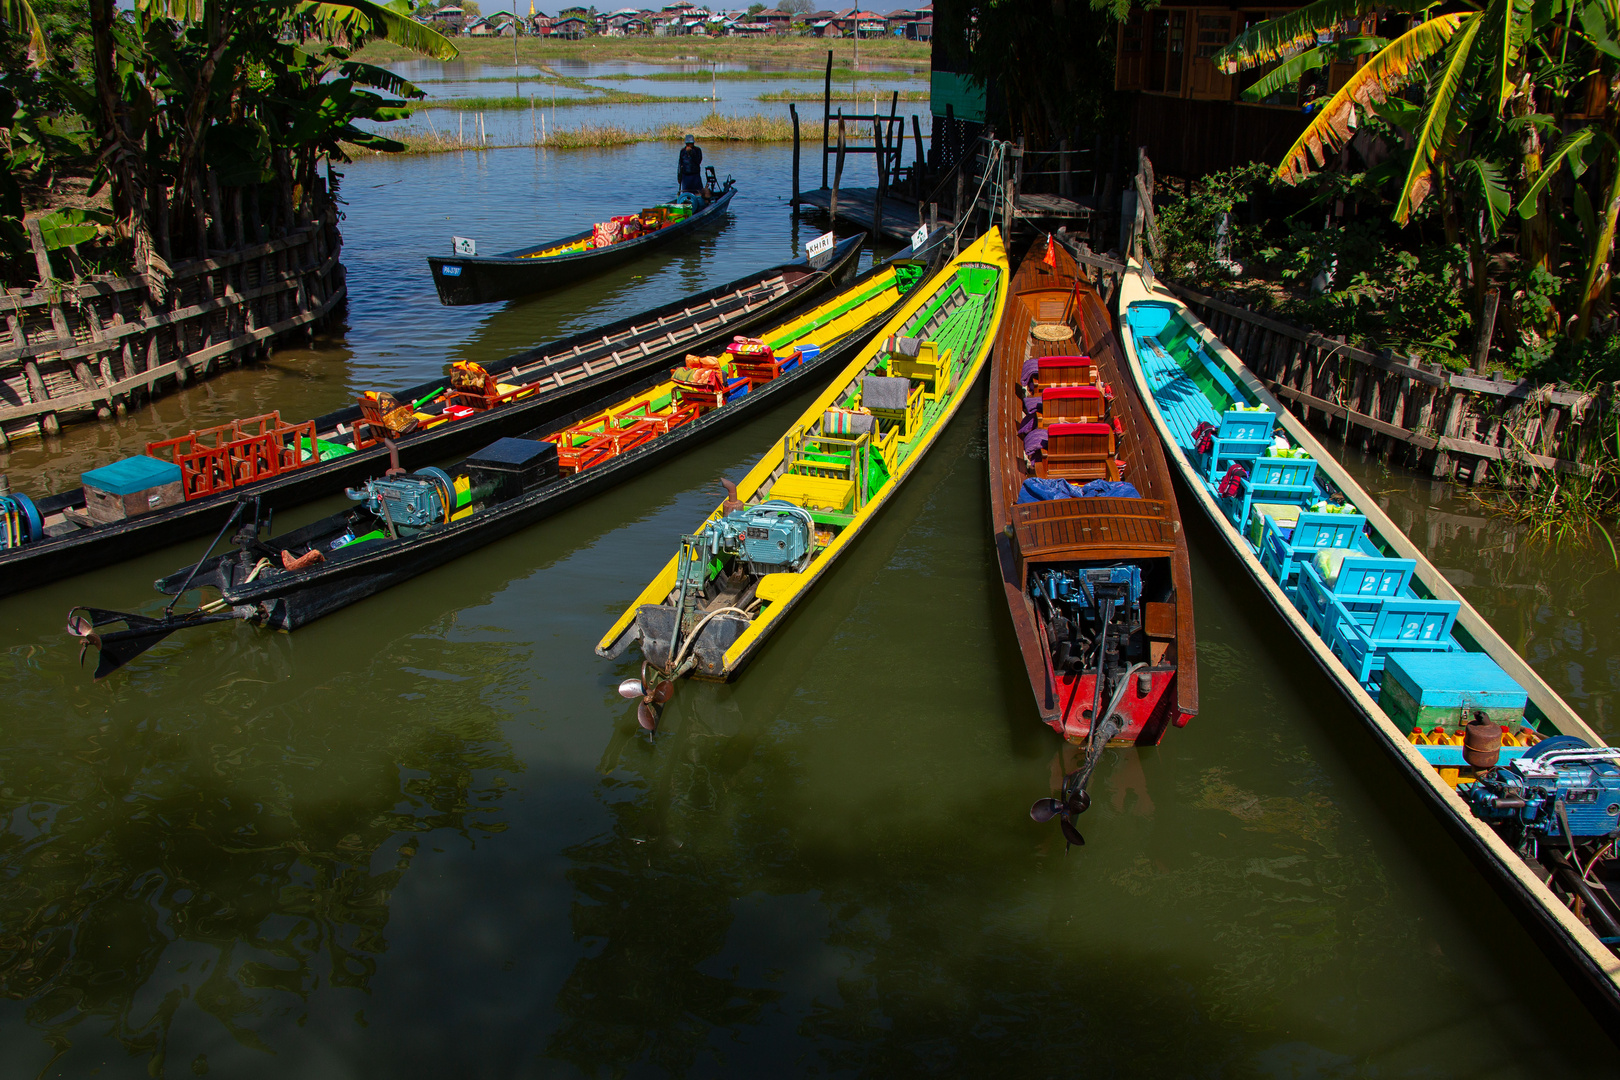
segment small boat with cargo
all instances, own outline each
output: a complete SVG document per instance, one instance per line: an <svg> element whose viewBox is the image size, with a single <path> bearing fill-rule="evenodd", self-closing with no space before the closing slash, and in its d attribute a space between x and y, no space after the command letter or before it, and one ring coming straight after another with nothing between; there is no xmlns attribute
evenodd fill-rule
<svg viewBox="0 0 1620 1080"><path fill-rule="evenodd" d="M0 515L13 514L17 527L0 531L0 595L7 595L218 531L243 497L258 501L263 511L284 510L374 476L389 460L391 440L404 467L413 468L469 452L500 436L515 435L561 418L673 366L683 355L713 353L738 334L754 334L854 278L863 245L852 237L819 256L769 267L703 292L487 365L452 363L445 377L390 393L366 392L353 404L308 421L288 422L275 412L148 444L144 455L85 473L81 488L34 499L19 490L0 497Z"/></svg>
<svg viewBox="0 0 1620 1080"><path fill-rule="evenodd" d="M872 343L854 357L693 534L682 537L678 551L602 637L597 654L614 659L638 644L643 658L642 678L626 680L620 694L642 698L637 714L643 727L655 729L659 710L682 675L721 682L732 678L896 494L953 419L985 365L1001 319L1008 285L1008 264L999 231L993 230L966 248L923 288L915 289Z"/></svg>
<svg viewBox="0 0 1620 1080"><path fill-rule="evenodd" d="M1128 367L1175 469L1236 560L1470 857L1485 872L1612 1031L1620 1020L1620 904L1620 749L1607 745L1461 595L1306 428L1171 292L1148 283L1138 269L1125 275L1120 294L1121 330Z"/></svg>
<svg viewBox="0 0 1620 1080"><path fill-rule="evenodd" d="M625 264L671 242L721 222L737 190L731 177L720 183L709 166L706 190L702 196L686 193L665 204L641 210L639 214L618 216L575 234L493 255L459 254L427 257L441 304L453 306L499 302L573 284Z"/></svg>
<svg viewBox="0 0 1620 1080"><path fill-rule="evenodd" d="M647 376L627 390L589 403L521 437L502 437L454 466L406 471L397 465L347 493L355 508L272 538L246 505L232 549L156 582L159 591L176 596L201 587L218 596L176 616L173 603L160 617L88 608L70 618L69 630L100 649L96 677L102 677L174 632L231 618L289 631L509 535L691 448L806 385L820 372L855 354L937 265L900 257L872 268L842 292L752 339L739 338L717 357L688 356L680 366Z"/></svg>
<svg viewBox="0 0 1620 1080"><path fill-rule="evenodd" d="M1170 726L1183 727L1198 709L1196 642L1188 551L1165 454L1126 371L1108 311L1068 251L1049 238L1026 253L1013 279L992 363L989 423L989 469L992 529L1006 600L1038 714L1043 722L1080 750L1078 767L1067 773L1055 798L1038 800L1031 813L1040 822L1056 817L1070 843L1082 842L1072 820L1089 805L1088 782L1104 747L1156 746Z"/></svg>

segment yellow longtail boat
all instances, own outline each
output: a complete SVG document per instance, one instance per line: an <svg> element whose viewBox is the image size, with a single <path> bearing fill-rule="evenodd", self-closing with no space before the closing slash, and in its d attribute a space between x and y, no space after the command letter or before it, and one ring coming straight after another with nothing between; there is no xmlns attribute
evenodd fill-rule
<svg viewBox="0 0 1620 1080"><path fill-rule="evenodd" d="M876 339L855 357L694 533L682 538L680 550L612 626L597 647L598 654L614 659L639 641L646 664L670 680L685 675L717 681L730 680L908 478L957 412L985 365L998 331L1010 275L1000 231L993 231L965 249L926 285L914 290ZM627 697L643 697L640 720L651 729L671 684L643 673L642 680L627 680L620 690Z"/></svg>

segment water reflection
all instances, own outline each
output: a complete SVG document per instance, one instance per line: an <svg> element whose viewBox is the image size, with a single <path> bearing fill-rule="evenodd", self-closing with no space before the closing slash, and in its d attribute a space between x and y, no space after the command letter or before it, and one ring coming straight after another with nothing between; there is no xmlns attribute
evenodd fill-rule
<svg viewBox="0 0 1620 1080"><path fill-rule="evenodd" d="M473 840L504 830L499 801L520 768L499 730L508 715L484 701L490 663L515 662L515 649L440 640L430 650L413 641L414 670L400 668L387 647L372 664L288 696L289 651L267 634L245 649L225 640L214 659L229 673L189 707L165 708L175 684L130 687L99 722L80 721L77 751L58 753L64 719L36 672L38 657L11 655L19 697L0 756L0 928L0 994L26 1004L24 1015L59 1060L83 1040L115 1039L159 1076L177 1011L189 1000L243 1047L269 1052L257 1033L267 1015L303 1012L322 987L367 990L388 943L389 897L415 858L421 834L442 830Z"/></svg>
<svg viewBox="0 0 1620 1080"><path fill-rule="evenodd" d="M1492 626L1600 733L1612 742L1620 735L1613 704L1620 685L1620 654L1613 646L1620 638L1620 571L1606 542L1595 534L1588 543L1555 547L1529 537L1529 529L1497 515L1466 486L1438 482L1403 469L1393 469L1372 456L1333 443L1333 450L1391 517Z"/></svg>
<svg viewBox="0 0 1620 1080"><path fill-rule="evenodd" d="M598 789L615 823L610 833L563 850L572 865L566 876L576 893L570 916L574 937L587 951L565 980L555 1002L560 1024L548 1042L547 1055L571 1063L588 1075L616 1074L641 1063L678 1073L697 1067L716 1027L734 1029L757 1023L763 1008L781 997L779 990L747 984L736 975L706 971L706 961L722 951L733 923L730 897L747 888L748 861L739 862L728 836L728 806L765 726L762 715L748 720L724 691L678 708L655 743L642 737L634 716L620 717L600 765L607 774Z"/></svg>

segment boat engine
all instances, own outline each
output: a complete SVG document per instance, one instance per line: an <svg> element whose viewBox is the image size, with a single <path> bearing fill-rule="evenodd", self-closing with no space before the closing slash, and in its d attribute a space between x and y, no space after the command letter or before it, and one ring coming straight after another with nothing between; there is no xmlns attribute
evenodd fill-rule
<svg viewBox="0 0 1620 1080"><path fill-rule="evenodd" d="M41 540L44 536L42 517L37 507L27 495L0 490L0 551L17 548ZM4 484L4 478L0 478L0 485Z"/></svg>
<svg viewBox="0 0 1620 1080"><path fill-rule="evenodd" d="M1477 817L1498 827L1518 847L1549 837L1555 842L1567 835L1575 842L1620 836L1620 748L1593 747L1573 735L1547 738L1506 766L1482 770L1476 782L1459 788L1458 794L1468 803Z"/></svg>
<svg viewBox="0 0 1620 1080"><path fill-rule="evenodd" d="M725 555L736 559L736 567L756 576L802 570L813 550L813 520L807 511L793 504L779 501L768 501L759 505L734 511L708 523L696 534L687 538L682 548L681 571L688 586L700 590Z"/></svg>
<svg viewBox="0 0 1620 1080"><path fill-rule="evenodd" d="M803 571L814 554L814 521L807 509L774 499L751 507L727 501L738 508L708 522L694 534L683 537L677 563L675 592L668 602L640 606L636 618L637 633L647 662L670 679L678 678L693 667L710 675L719 669L725 651L750 624L758 581L767 575ZM655 682L644 670L642 679L620 690L629 698L628 688L646 694L637 714L642 726L650 730L656 728L659 711L669 696L668 683Z"/></svg>
<svg viewBox="0 0 1620 1080"><path fill-rule="evenodd" d="M1058 675L1079 673L1097 668L1096 644L1102 636L1104 601L1111 600L1105 648L1110 652L1102 668L1112 679L1145 654L1146 646L1143 630L1141 567L1129 564L1112 566L1032 568L1029 575L1029 592L1045 627L1054 670Z"/></svg>
<svg viewBox="0 0 1620 1080"><path fill-rule="evenodd" d="M449 522L457 503L456 483L442 470L429 467L412 474L371 479L361 489L347 489L346 494L352 500L365 503L368 511L381 521L391 524L394 530L418 531L431 525Z"/></svg>

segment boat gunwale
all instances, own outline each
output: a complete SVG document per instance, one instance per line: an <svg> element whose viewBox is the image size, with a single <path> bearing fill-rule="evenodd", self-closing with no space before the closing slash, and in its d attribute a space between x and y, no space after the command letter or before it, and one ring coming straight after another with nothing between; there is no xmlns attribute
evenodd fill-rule
<svg viewBox="0 0 1620 1080"><path fill-rule="evenodd" d="M1423 756L1308 624L1226 517L1171 434L1146 379L1131 331L1120 337L1132 375L1169 456L1223 540L1323 670L1421 791L1443 813L1441 821L1464 839L1477 865L1504 878L1540 917L1540 930L1569 943L1559 951L1576 963L1590 983L1604 995L1611 1037L1620 1021L1620 957L1600 941L1596 933L1573 914L1492 827L1475 817L1466 803ZM1415 576L1439 599L1459 602L1458 621L1482 651L1518 679L1547 718L1565 734L1580 734L1595 746L1605 744L1473 608L1331 454L1180 299L1162 287L1143 281L1140 264L1133 262L1121 281L1118 299L1121 327L1128 327L1127 312L1136 303L1170 306L1213 357L1219 358L1229 374L1276 414L1279 424L1349 498L1399 556L1416 561Z"/></svg>

